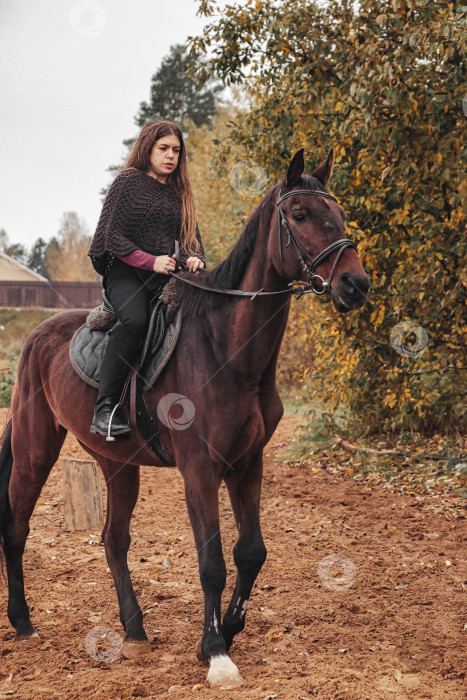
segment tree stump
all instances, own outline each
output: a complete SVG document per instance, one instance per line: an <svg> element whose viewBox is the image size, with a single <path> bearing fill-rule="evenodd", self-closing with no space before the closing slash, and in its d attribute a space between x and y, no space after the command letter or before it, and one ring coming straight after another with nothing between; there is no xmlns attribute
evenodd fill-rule
<svg viewBox="0 0 467 700"><path fill-rule="evenodd" d="M104 521L103 494L102 489L101 474L96 462L78 459L62 458L63 474L64 524L65 531L101 529Z"/></svg>

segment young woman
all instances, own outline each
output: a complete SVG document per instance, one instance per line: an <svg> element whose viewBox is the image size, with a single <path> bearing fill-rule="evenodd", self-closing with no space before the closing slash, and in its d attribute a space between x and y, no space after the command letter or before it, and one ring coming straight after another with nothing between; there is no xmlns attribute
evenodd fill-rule
<svg viewBox="0 0 467 700"><path fill-rule="evenodd" d="M171 121L152 121L144 126L123 169L111 185L88 253L97 272L103 275L103 286L120 322L111 330L105 354L102 359L99 392L90 432L113 437L127 434L132 431L118 405L126 378L136 359L146 325L149 299L168 281L168 274L175 269L175 242L179 241L180 251L178 259L189 270L194 272L205 265L205 255L196 222L194 201L189 181L184 140L181 130Z"/></svg>

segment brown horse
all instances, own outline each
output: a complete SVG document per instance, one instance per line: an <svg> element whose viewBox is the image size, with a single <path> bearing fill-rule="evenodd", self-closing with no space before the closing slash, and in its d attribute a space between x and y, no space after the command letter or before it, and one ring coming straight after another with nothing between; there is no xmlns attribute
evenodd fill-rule
<svg viewBox="0 0 467 700"><path fill-rule="evenodd" d="M325 190L333 166L332 152L311 176L303 176L303 151L296 153L282 182L270 191L252 215L230 256L213 271L192 278L212 288L275 292L247 299L188 287L182 305L183 325L177 348L154 389L145 396L152 416L160 415L159 428L163 445L173 456L184 480L186 501L198 553L200 578L205 598L204 629L197 656L209 661L208 681L213 685L233 686L242 682L237 668L227 655L235 635L243 629L251 589L266 557L259 517L263 451L282 415L283 407L275 385L276 363L289 312L291 280L301 280L316 293L328 292L337 311L344 312L361 307L366 298L370 284L351 241L344 236L344 211ZM127 564L130 519L139 491L139 465L163 466L137 432L127 441L106 442L104 438L89 431L97 391L80 380L68 360L69 342L75 330L85 322L85 310L65 311L42 323L27 339L20 360L11 413L0 456L0 530L7 570L9 591L8 616L19 638L31 641L37 635L31 623L24 592L22 558L34 505L59 454L68 429L101 466L108 489L107 515L102 537L108 562L116 588L125 638L124 655L134 657L148 648L142 613L134 593ZM233 552L238 575L231 601L221 623L221 596L227 579L219 528L218 491L222 481L226 482L240 535ZM171 404L185 410L181 417L166 407Z"/></svg>

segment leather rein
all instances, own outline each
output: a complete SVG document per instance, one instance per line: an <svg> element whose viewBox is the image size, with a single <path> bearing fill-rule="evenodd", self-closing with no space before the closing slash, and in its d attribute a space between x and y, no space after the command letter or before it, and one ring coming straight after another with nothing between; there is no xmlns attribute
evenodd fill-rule
<svg viewBox="0 0 467 700"><path fill-rule="evenodd" d="M326 293L330 294L332 278L338 262L345 249L349 247L356 249L354 242L348 238L338 240L328 246L313 258L304 250L294 235L281 205L284 200L294 195L300 195L304 194L324 197L337 202L335 198L328 193L317 190L301 189L303 190L293 190L281 196L280 192L276 205L278 209L278 245L281 264L283 267L282 240L282 228L284 227L288 236L286 248L292 243L295 249L301 268L308 278L308 283L292 282L288 284L288 289L277 291L265 291L261 289L255 292L233 289L215 288L182 276L176 273L169 273L174 277L190 285L207 291L241 297L249 297L251 301L258 296L274 295L288 293L295 295L299 299L303 294L312 293L320 295ZM315 272L317 267L336 251L338 252L327 281ZM310 260L309 265L305 260L302 253Z"/></svg>

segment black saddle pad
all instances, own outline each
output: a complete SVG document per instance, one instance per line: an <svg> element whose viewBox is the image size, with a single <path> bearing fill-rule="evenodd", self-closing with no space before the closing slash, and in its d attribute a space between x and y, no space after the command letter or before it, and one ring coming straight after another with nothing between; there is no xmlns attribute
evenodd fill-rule
<svg viewBox="0 0 467 700"><path fill-rule="evenodd" d="M104 354L108 339L108 332L115 322L114 314L109 320L104 317L101 324L92 322L93 327L89 327L89 321L78 329L73 336L70 344L69 355L72 366L83 381L97 389L99 385L101 359ZM179 337L181 326L181 313L178 309L173 320L166 325L163 337L156 337L161 334L160 325L152 312L151 320L143 346L144 359L139 372L141 389L145 392L151 389L167 364L175 349ZM165 313L164 304L159 301L156 313Z"/></svg>

